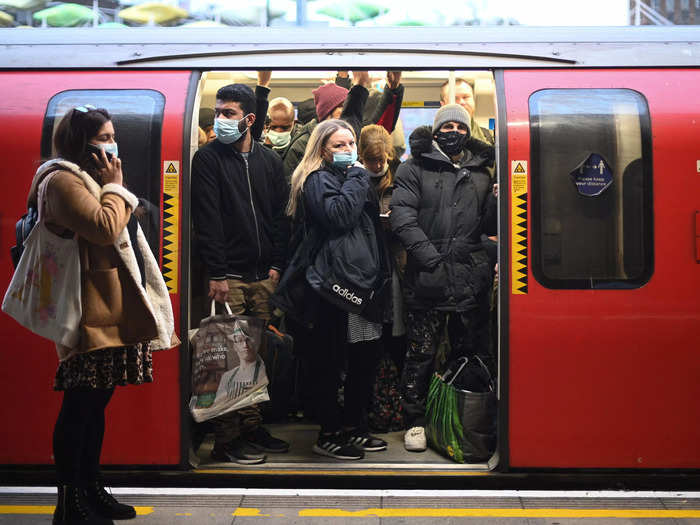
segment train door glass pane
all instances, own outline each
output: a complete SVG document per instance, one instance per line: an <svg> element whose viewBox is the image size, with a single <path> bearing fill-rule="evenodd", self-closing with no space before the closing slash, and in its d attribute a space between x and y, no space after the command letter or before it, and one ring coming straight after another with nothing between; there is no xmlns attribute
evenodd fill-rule
<svg viewBox="0 0 700 525"><path fill-rule="evenodd" d="M651 136L649 111L646 101L640 93L625 89L552 89L535 92L529 99L531 138L533 248L533 274L541 284L549 288L587 289L594 288L636 288L648 281L653 270Z"/></svg>
<svg viewBox="0 0 700 525"><path fill-rule="evenodd" d="M112 117L116 133L116 139L123 164L125 186L139 198L140 205L135 213L153 252L158 257L160 237L161 151L161 137L165 97L159 92L151 90L69 90L57 94L48 102L43 128L41 148L42 159L54 156L52 138L56 127L65 113L73 107L88 104L108 110Z"/></svg>

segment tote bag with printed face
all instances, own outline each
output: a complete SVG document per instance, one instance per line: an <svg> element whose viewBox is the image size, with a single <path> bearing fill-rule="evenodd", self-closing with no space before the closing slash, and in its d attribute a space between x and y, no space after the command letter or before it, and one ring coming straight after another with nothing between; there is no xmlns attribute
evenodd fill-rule
<svg viewBox="0 0 700 525"><path fill-rule="evenodd" d="M82 311L81 304L80 264L77 237L64 238L51 232L45 225L41 211L46 186L51 174L41 184L39 190L39 220L25 241L22 255L3 300L2 310L12 317L23 326L38 335L71 348L76 348L79 338L79 328Z"/></svg>

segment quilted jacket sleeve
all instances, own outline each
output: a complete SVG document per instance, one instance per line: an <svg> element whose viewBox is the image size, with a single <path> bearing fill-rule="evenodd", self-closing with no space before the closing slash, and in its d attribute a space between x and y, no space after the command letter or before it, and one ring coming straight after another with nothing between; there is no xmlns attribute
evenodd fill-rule
<svg viewBox="0 0 700 525"><path fill-rule="evenodd" d="M418 223L418 214L421 198L421 183L419 175L420 167L409 161L401 165L397 172L394 189L390 206L391 211L390 220L392 230L402 243L410 258L415 261L420 269L431 270L437 267L441 260L441 256Z"/></svg>
<svg viewBox="0 0 700 525"><path fill-rule="evenodd" d="M321 169L309 175L305 183L303 192L307 209L314 221L327 229L335 231L347 231L352 229L358 222L368 195L369 183L369 173L364 169L353 167L348 170L346 179L342 181L333 174Z"/></svg>

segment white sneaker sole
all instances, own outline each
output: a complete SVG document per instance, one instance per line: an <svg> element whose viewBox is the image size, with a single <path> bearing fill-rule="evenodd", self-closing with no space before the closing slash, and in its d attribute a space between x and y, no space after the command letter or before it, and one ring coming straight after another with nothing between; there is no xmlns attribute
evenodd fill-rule
<svg viewBox="0 0 700 525"><path fill-rule="evenodd" d="M373 452L384 451L388 449L387 445L381 445L383 446L369 447L361 447L362 450L366 452Z"/></svg>

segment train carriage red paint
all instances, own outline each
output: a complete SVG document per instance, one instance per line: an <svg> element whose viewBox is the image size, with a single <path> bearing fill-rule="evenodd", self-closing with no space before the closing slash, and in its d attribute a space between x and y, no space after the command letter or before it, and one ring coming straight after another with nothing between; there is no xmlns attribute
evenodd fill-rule
<svg viewBox="0 0 700 525"><path fill-rule="evenodd" d="M147 89L159 91L165 96L160 166L163 160L181 160L183 118L189 78L189 72L118 72L70 71L66 72L0 72L0 82L3 86L3 96L0 102L0 156L3 160L3 202L0 220L0 238L3 246L9 246L14 238L14 222L24 212L26 195L40 158L40 144L43 120L49 99L61 91L77 89ZM62 397L51 390L57 362L53 345L19 327L7 315L0 315L0 393L3 403L4 430L0 435L0 464L52 464L51 438L54 419ZM179 349L156 353L154 357L155 383L137 387L119 388L109 408L110 429L105 438L102 461L107 464L143 464L172 465L180 463L180 394ZM3 282L8 284L12 271L8 251L4 248L0 253ZM179 328L179 295L171 295L178 332Z"/></svg>
<svg viewBox="0 0 700 525"><path fill-rule="evenodd" d="M8 43L0 53L0 153L3 191L0 212L0 283L8 284L12 271L8 248L14 241L14 222L24 212L27 189L38 164L43 121L50 98L63 91L89 89L148 89L165 96L160 162L178 160L181 168L179 237L180 279L185 273L183 246L188 246L187 197L182 190L189 164L182 152L189 150L188 103L196 99L191 75L218 69L291 69L372 68L490 70L496 74L499 117L496 131L501 149L501 203L510 218L510 161L527 161L529 183L538 177L532 162L529 98L544 89L630 89L643 95L650 113L653 199L653 271L645 284L627 289L551 289L539 282L533 270L533 206L528 207L528 293L522 296L503 291L501 364L506 367L500 386L500 408L508 415L501 433L499 470L577 468L700 469L700 419L695 404L700 395L698 340L700 333L700 267L696 259L700 180L697 146L700 142L700 97L695 97L700 76L697 60L697 34L685 29L633 30L510 28L506 35L484 28L391 32L353 28L353 32L305 30L306 45L294 55L299 33L236 29L235 41L229 31L188 32L172 29L105 33L97 49L92 32L75 30L75 42L62 45L61 35L50 30L4 33ZM28 333L5 315L0 315L0 397L1 401L0 465L51 465L51 433L61 397L51 390L57 360L52 345ZM109 409L110 424L102 459L107 465L186 465L181 439L182 394L190 380L181 376L183 348L155 354L155 384L119 389ZM188 292L182 282L172 297L178 334L186 334L187 322L180 323L181 304L187 306ZM510 253L510 221L502 222L501 253ZM439 54L426 51L440 41Z"/></svg>
<svg viewBox="0 0 700 525"><path fill-rule="evenodd" d="M700 270L694 258L693 212L697 209L700 179L696 171L697 145L700 141L700 100L687 96L689 87L698 85L700 72L677 70L559 70L555 71L513 71L505 73L509 160L530 160L529 96L537 90L559 88L624 88L639 91L648 101L651 119L653 155L654 272L646 285L636 289L608 290L551 290L537 282L530 267L527 295L510 295L509 439L510 461L513 467L542 467L690 468L700 466L700 421L697 417L697 400L700 396L698 349ZM530 181L539 176L531 168Z"/></svg>

